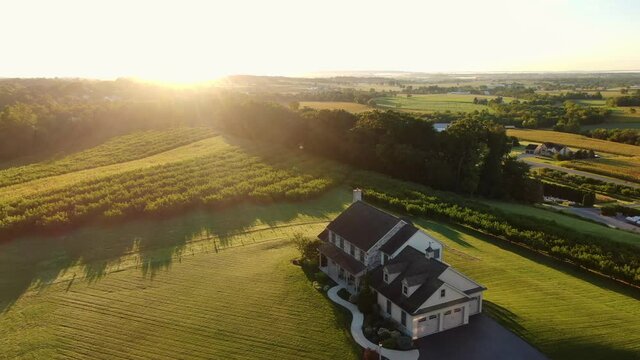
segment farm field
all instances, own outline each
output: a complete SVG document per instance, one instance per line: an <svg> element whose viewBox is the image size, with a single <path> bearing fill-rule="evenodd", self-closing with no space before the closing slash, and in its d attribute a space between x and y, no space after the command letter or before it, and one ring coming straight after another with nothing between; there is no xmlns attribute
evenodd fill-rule
<svg viewBox="0 0 640 360"><path fill-rule="evenodd" d="M339 109L354 113L356 113L373 110L371 108L363 104L348 102L341 102L319 101L304 101L299 103L301 108L306 107L319 110L335 110Z"/></svg>
<svg viewBox="0 0 640 360"><path fill-rule="evenodd" d="M442 112L446 111L457 112L468 112L486 110L490 110L489 106L483 105L473 104L473 100L476 96L479 99L492 99L496 96L471 95L441 94L429 94L427 95L414 95L411 97L400 95L392 97L375 98L377 108L385 109L409 111L426 113L433 112ZM512 98L504 98L504 102L510 102Z"/></svg>
<svg viewBox="0 0 640 360"><path fill-rule="evenodd" d="M163 220L137 221L107 228L86 228L66 236L51 238L27 238L0 245L0 338L2 342L1 359L28 358L157 359L266 358L289 359L356 359L357 353L343 325L348 319L314 288L301 269L289 263L298 254L288 241L296 231L315 237L329 218L341 210L349 193L333 191L318 200L306 202L303 208L291 203L264 206L246 204L221 212L193 212Z"/></svg>
<svg viewBox="0 0 640 360"><path fill-rule="evenodd" d="M590 138L576 134L545 130L519 129L508 129L506 133L510 136L514 136L520 139L536 142L554 142L564 144L573 148L588 149L592 149L596 151L627 156L640 156L640 147L632 145L625 144Z"/></svg>
<svg viewBox="0 0 640 360"><path fill-rule="evenodd" d="M340 167L328 161L307 157L300 153L293 153L257 145L240 148L230 140L219 137L206 140L211 142L202 147L207 150L199 155L179 160L167 155L171 151L155 156L169 158L170 162L151 167L135 166L131 163L119 164L113 168L114 174L105 177L101 168L92 169L93 178L73 173L59 176L67 181L56 181L54 187L47 186L49 178L44 178L43 189L36 188L29 182L6 188L15 190L6 194L4 204L0 204L0 230L10 235L74 226L81 222L89 220L112 220L134 215L168 212L199 206L215 207L247 199L263 202L268 202L278 199L301 199L316 195L335 184L340 175ZM22 189L21 196L16 196L17 188ZM121 171L123 165L128 171Z"/></svg>
<svg viewBox="0 0 640 360"><path fill-rule="evenodd" d="M125 162L143 158L204 139L215 136L214 132L207 128L177 128L168 130L152 130L135 133L114 138L96 147L70 155L58 160L50 160L29 165L0 170L0 187L21 183L36 179L69 173L81 170Z"/></svg>
<svg viewBox="0 0 640 360"><path fill-rule="evenodd" d="M562 214L555 211L548 210L533 206L509 202L486 200L481 201L488 205L499 209L507 213L519 214L557 222L559 224L578 230L583 233L595 236L605 241L609 241L618 242L636 245L640 247L640 235L621 230L609 228L605 226L588 221L582 220L578 218Z"/></svg>
<svg viewBox="0 0 640 360"><path fill-rule="evenodd" d="M574 160L562 162L561 165L570 168L594 173L606 176L618 178L638 183L640 183L640 156L632 157L604 157L599 159L581 160Z"/></svg>
<svg viewBox="0 0 640 360"><path fill-rule="evenodd" d="M7 339L6 351L0 357L39 358L91 357L96 358L215 358L223 355L227 358L268 357L287 359L357 358L345 331L343 314L313 288L301 270L288 262L296 253L286 239L296 232L314 235L349 203L350 193L346 188L337 188L315 200L267 205L245 204L219 211L194 211L162 220L139 220L116 226L83 228L69 235L46 239L31 237L0 245L0 317L0 338ZM473 231L416 218L416 223L445 244L445 261L489 288L485 295L485 311L554 359L635 359L640 352L640 311L637 294L609 281L580 272L502 242L497 243Z"/></svg>

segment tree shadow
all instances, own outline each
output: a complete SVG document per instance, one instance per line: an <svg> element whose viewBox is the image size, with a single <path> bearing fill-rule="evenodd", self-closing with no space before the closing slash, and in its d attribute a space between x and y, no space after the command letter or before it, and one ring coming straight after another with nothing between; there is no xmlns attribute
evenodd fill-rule
<svg viewBox="0 0 640 360"><path fill-rule="evenodd" d="M470 234L472 236L478 238L502 249L516 254L536 263L553 269L561 272L569 276L577 278L600 288L615 292L635 299L640 301L640 289L632 286L626 285L606 276L591 272L574 265L548 256L509 241L491 236L473 229L454 224L446 224L452 228L457 229L461 232Z"/></svg>
<svg viewBox="0 0 640 360"><path fill-rule="evenodd" d="M318 222L329 221L332 214L342 211L349 198L349 193L343 188L335 188L316 198L303 202L282 202L274 204L258 204L246 202L223 209L197 209L176 215L133 220L119 224L103 225L91 225L60 235L25 237L8 242L0 243L0 313L6 312L29 289L42 290L57 282L83 279L95 283L112 272L127 268L138 268L143 276L152 279L160 271L169 270L174 261L188 255L188 244L206 240L207 251L218 251L229 246L235 246L236 237L248 232L280 226L290 226L292 221L302 225L306 220Z"/></svg>
<svg viewBox="0 0 640 360"><path fill-rule="evenodd" d="M526 330L520 323L519 316L511 311L497 304L487 300L482 301L483 312L517 335L522 338L526 338Z"/></svg>

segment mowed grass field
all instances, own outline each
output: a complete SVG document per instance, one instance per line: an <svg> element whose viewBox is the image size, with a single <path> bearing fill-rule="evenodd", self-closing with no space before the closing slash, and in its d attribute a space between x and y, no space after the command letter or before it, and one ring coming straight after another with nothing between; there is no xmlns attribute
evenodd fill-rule
<svg viewBox="0 0 640 360"><path fill-rule="evenodd" d="M430 94L426 95L413 95L407 98L405 94L392 97L375 98L376 106L382 109L388 109L427 113L434 112L443 112L447 111L456 112L468 112L486 110L490 110L489 106L476 104L472 103L474 98L483 99L492 99L496 96L471 95L443 94ZM511 98L504 98L505 103L511 101Z"/></svg>
<svg viewBox="0 0 640 360"><path fill-rule="evenodd" d="M609 241L618 242L636 245L640 247L640 235L617 229L612 229L605 226L588 221L583 220L579 218L562 214L558 212L523 204L499 201L483 200L482 202L486 204L510 214L517 214L539 218L541 219L554 221L559 224L576 230L582 233L595 236L603 241Z"/></svg>
<svg viewBox="0 0 640 360"><path fill-rule="evenodd" d="M299 103L301 108L308 107L313 109L322 110L344 110L349 112L356 113L373 110L373 109L365 105L357 103L347 102L341 102L319 101L304 101Z"/></svg>
<svg viewBox="0 0 640 360"><path fill-rule="evenodd" d="M638 359L640 355L640 294L591 275L586 275L566 266L559 265L541 256L535 256L514 246L489 239L478 233L425 220L416 222L433 236L445 244L444 260L466 275L486 286L488 290L484 294L484 312L494 318L531 343L552 359Z"/></svg>
<svg viewBox="0 0 640 360"><path fill-rule="evenodd" d="M545 130L521 129L507 129L507 135L516 137L523 140L533 141L538 143L547 142L553 142L563 144L571 147L583 149L592 149L596 151L627 156L640 156L640 147L636 146L597 139L590 138L576 134Z"/></svg>
<svg viewBox="0 0 640 360"><path fill-rule="evenodd" d="M325 297L314 289L302 270L289 262L298 255L289 241L293 233L300 232L313 237L342 209L349 195L346 191L334 191L317 200L300 204L254 205L246 204L221 212L193 212L163 220L143 220L105 228L86 228L64 236L49 238L26 238L0 245L0 359L256 359L356 359L358 351L347 334L345 324L349 319Z"/></svg>
<svg viewBox="0 0 640 360"><path fill-rule="evenodd" d="M345 315L313 288L301 269L290 264L296 253L287 239L295 232L315 235L350 202L350 191L340 187L315 200L267 205L242 204L222 211L195 211L162 220L138 220L118 226L84 228L69 235L46 239L28 238L0 245L0 339L6 339L1 358L82 358L111 359L173 358L196 359L205 358L348 359L358 357L344 327ZM589 275L472 231L423 219L414 219L416 224L445 244L444 260L489 289L485 294L485 312L496 319L554 359L636 359L640 353L640 307L637 293L594 275Z"/></svg>

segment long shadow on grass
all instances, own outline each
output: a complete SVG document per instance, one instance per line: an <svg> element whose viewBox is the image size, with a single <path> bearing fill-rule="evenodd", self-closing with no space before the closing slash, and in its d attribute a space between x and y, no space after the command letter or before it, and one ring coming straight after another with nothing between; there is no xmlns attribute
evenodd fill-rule
<svg viewBox="0 0 640 360"><path fill-rule="evenodd" d="M0 313L5 312L30 288L42 290L60 279L67 281L78 278L84 278L92 282L98 281L113 271L134 267L140 270L142 275L151 279L160 271L169 269L174 261L190 255L186 244L203 239L209 239L202 246L212 246L205 251L217 251L221 248L232 245L233 237L254 230L257 226L262 229L277 226L287 226L289 222L304 223L307 218L311 221L329 221L331 214L341 211L349 194L343 189L335 189L316 199L298 203L293 202L268 205L240 204L224 210L193 210L180 215L151 219L141 219L113 225L87 226L64 235L21 238L0 244Z"/></svg>
<svg viewBox="0 0 640 360"><path fill-rule="evenodd" d="M612 291L640 300L640 290L620 283L606 277L580 269L576 266L560 261L507 241L490 236L475 230L454 224L447 224L448 227L470 235L492 244L502 249L512 252L539 264L549 267L568 275L587 282L595 286ZM433 227L426 223L426 228L433 229Z"/></svg>

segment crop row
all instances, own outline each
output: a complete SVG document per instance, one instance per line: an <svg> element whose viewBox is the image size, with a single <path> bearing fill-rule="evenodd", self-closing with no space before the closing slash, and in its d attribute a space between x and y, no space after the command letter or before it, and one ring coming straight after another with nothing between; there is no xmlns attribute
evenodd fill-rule
<svg viewBox="0 0 640 360"><path fill-rule="evenodd" d="M124 162L143 158L216 135L210 128L175 128L167 130L150 130L117 137L96 147L67 156L61 159L17 167L10 168L0 171L0 187L21 183L41 178L69 173L76 171Z"/></svg>
<svg viewBox="0 0 640 360"><path fill-rule="evenodd" d="M187 207L202 206L216 207L247 200L262 202L303 199L319 194L335 183L340 170L328 162L284 154L272 154L268 157L253 156L237 148L228 148L207 156L145 169L122 173L32 195L0 204L0 233L21 233L42 229L70 227L91 219L116 219L132 215L174 212Z"/></svg>
<svg viewBox="0 0 640 360"><path fill-rule="evenodd" d="M365 176L357 176L353 181L354 185L366 189L367 200L398 211L420 216L434 217L469 227L482 232L523 245L532 249L600 273L635 284L640 286L640 255L636 246L606 241L595 237L579 233L554 222L520 215L512 215L454 196L445 196L426 187L407 183L400 184L369 174Z"/></svg>

